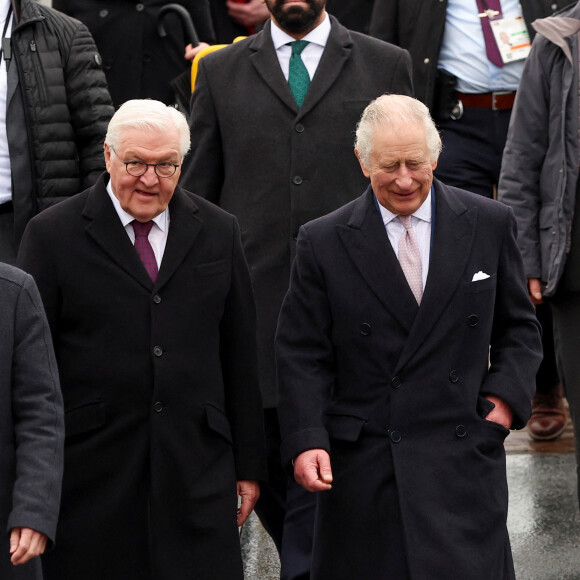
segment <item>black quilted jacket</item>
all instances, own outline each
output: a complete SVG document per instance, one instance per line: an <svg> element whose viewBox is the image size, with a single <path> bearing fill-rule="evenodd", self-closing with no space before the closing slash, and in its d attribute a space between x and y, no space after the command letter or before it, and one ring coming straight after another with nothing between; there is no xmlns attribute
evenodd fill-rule
<svg viewBox="0 0 580 580"><path fill-rule="evenodd" d="M108 122L114 111L96 46L87 28L80 22L32 0L12 0L15 16L11 34L12 56L8 64L7 131L12 171L16 234L19 238L28 220L41 210L81 191L93 183L104 168L103 143Z"/></svg>

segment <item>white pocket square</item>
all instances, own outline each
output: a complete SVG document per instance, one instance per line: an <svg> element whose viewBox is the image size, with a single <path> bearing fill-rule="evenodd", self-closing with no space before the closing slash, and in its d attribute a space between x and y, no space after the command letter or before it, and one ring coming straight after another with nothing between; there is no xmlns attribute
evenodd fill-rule
<svg viewBox="0 0 580 580"><path fill-rule="evenodd" d="M472 283L473 282L484 280L491 277L490 276L490 275L480 270L480 271L474 274L472 279Z"/></svg>

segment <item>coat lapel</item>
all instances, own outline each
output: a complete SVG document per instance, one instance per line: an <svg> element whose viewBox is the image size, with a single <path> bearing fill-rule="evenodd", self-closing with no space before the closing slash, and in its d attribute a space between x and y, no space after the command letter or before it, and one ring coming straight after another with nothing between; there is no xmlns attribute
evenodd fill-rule
<svg viewBox="0 0 580 580"><path fill-rule="evenodd" d="M435 226L428 275L424 295L410 334L404 348L395 373L399 371L409 360L426 339L453 297L464 273L471 250L477 218L477 209L468 207L442 183L435 180L436 207L435 214Z"/></svg>
<svg viewBox="0 0 580 580"><path fill-rule="evenodd" d="M270 29L271 29L271 21L268 21L263 28L262 32L253 37L249 45L250 55L250 61L264 81L277 96L282 101L294 112L298 112L298 107L293 97L288 84L281 69L277 55L273 45Z"/></svg>
<svg viewBox="0 0 580 580"><path fill-rule="evenodd" d="M167 242L155 288L160 288L168 282L191 250L198 235L203 226L203 222L197 214L198 207L194 200L178 186L169 205L170 224Z"/></svg>
<svg viewBox="0 0 580 580"><path fill-rule="evenodd" d="M347 225L337 225L337 231L351 260L380 302L405 329L410 330L417 315L419 308L407 283L397 258L393 250L380 215L376 208L371 186L355 203L353 212Z"/></svg>
<svg viewBox="0 0 580 580"><path fill-rule="evenodd" d="M301 118L316 106L339 77L345 64L350 57L352 46L352 41L348 30L339 23L334 17L330 16L331 22L331 31L325 48L307 93L304 103L300 109L296 105L288 84L281 69L271 36L271 21L267 22L261 34L255 36L249 46L251 53L250 61L264 81L278 97Z"/></svg>
<svg viewBox="0 0 580 580"><path fill-rule="evenodd" d="M106 173L91 190L82 215L88 220L86 232L107 254L113 262L117 264L129 275L148 290L158 289L168 281L191 249L203 223L196 215L198 208L194 201L178 186L169 205L170 224L167 242L155 286L143 265L118 216L106 190Z"/></svg>
<svg viewBox="0 0 580 580"><path fill-rule="evenodd" d="M106 185L108 178L108 174L103 174L90 192L83 211L83 217L88 220L86 228L87 235L91 237L108 255L112 261L119 265L125 272L146 288L152 288L153 284L126 232L121 222L106 190Z"/></svg>
<svg viewBox="0 0 580 580"><path fill-rule="evenodd" d="M343 67L350 57L353 43L348 30L344 27L332 16L330 16L331 24L331 31L324 50L322 56L310 85L303 104L298 116L301 117L305 115L316 106L341 75Z"/></svg>

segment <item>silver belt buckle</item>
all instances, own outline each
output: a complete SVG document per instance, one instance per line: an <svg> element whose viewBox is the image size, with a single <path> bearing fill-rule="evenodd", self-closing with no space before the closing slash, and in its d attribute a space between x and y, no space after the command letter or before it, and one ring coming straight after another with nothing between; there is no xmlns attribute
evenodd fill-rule
<svg viewBox="0 0 580 580"><path fill-rule="evenodd" d="M496 97L499 96L509 95L513 93L513 91L496 91L491 93L492 99L492 110L498 110L496 102Z"/></svg>
<svg viewBox="0 0 580 580"><path fill-rule="evenodd" d="M459 120L463 115L464 109L463 104L461 100L458 100L457 102L452 109L450 114L450 118L453 120Z"/></svg>

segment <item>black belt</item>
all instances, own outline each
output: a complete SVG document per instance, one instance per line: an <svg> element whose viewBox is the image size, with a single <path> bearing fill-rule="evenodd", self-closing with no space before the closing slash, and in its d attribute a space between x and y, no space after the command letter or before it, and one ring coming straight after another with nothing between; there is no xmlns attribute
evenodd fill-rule
<svg viewBox="0 0 580 580"><path fill-rule="evenodd" d="M4 203L0 204L0 214L14 213L13 201L9 201Z"/></svg>

